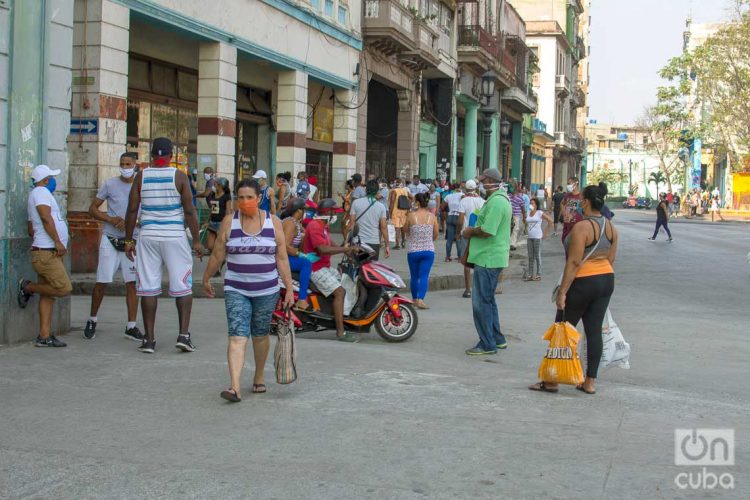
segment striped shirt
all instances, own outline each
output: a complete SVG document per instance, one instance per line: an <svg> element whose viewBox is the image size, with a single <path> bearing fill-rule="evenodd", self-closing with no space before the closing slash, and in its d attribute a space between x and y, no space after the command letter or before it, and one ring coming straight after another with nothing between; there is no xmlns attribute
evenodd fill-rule
<svg viewBox="0 0 750 500"><path fill-rule="evenodd" d="M226 245L227 259L227 269L224 279L224 290L236 292L245 296L252 297L270 295L279 291L278 273L276 261L276 244L273 220L267 211L261 231L253 235L247 234L242 228L240 214L238 210L233 216L229 238Z"/></svg>
<svg viewBox="0 0 750 500"><path fill-rule="evenodd" d="M141 190L141 227L140 236L152 239L171 239L185 237L185 220L181 197L177 190L175 182L176 168L168 167L153 167L143 170Z"/></svg>

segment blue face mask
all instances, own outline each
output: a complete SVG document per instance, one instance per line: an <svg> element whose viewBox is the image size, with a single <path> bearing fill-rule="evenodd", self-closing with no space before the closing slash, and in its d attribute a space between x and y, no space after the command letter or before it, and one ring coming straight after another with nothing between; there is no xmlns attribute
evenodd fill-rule
<svg viewBox="0 0 750 500"><path fill-rule="evenodd" d="M45 187L51 192L49 193L54 193L56 189L56 179L52 176Z"/></svg>

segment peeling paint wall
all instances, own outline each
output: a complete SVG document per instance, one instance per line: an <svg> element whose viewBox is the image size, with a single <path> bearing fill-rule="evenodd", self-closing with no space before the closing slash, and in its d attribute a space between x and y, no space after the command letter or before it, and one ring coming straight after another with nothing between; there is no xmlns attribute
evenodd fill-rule
<svg viewBox="0 0 750 500"><path fill-rule="evenodd" d="M30 263L30 241L27 234L27 201L30 188L30 171L36 164L44 163L64 171L58 178L58 189L55 195L62 209L66 210L68 166L67 162L66 139L70 125L70 103L73 21L73 0L0 0L0 346L32 339L38 334L37 300L33 300L25 311L16 306L16 283L20 277L35 278ZM68 331L70 322L70 303L67 299L58 301L55 307L53 331L63 333Z"/></svg>

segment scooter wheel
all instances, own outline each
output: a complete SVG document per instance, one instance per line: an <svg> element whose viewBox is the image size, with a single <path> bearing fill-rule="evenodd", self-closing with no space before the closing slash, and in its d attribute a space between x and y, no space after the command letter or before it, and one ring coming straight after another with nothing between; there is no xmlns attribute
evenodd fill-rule
<svg viewBox="0 0 750 500"><path fill-rule="evenodd" d="M391 342L402 342L407 340L416 332L418 325L418 317L416 309L412 304L402 303L399 307L401 318L398 323L394 322L391 313L387 307L379 314L375 322L375 326L378 333L384 340Z"/></svg>

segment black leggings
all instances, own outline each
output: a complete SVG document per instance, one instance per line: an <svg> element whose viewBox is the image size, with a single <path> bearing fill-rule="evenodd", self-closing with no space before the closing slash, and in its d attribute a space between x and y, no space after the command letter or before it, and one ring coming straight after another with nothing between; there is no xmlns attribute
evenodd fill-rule
<svg viewBox="0 0 750 500"><path fill-rule="evenodd" d="M576 278L571 285L566 296L566 307L564 313L558 309L556 321L564 320L576 326L582 318L587 342L587 377L596 378L603 348L602 325L614 288L614 274L603 274L580 278Z"/></svg>
<svg viewBox="0 0 750 500"><path fill-rule="evenodd" d="M670 228L669 230L668 224L668 220L666 219L657 219L655 228L654 233L652 239L654 239L657 237L660 227L664 227L665 231L666 231L668 236L670 239L672 238Z"/></svg>

